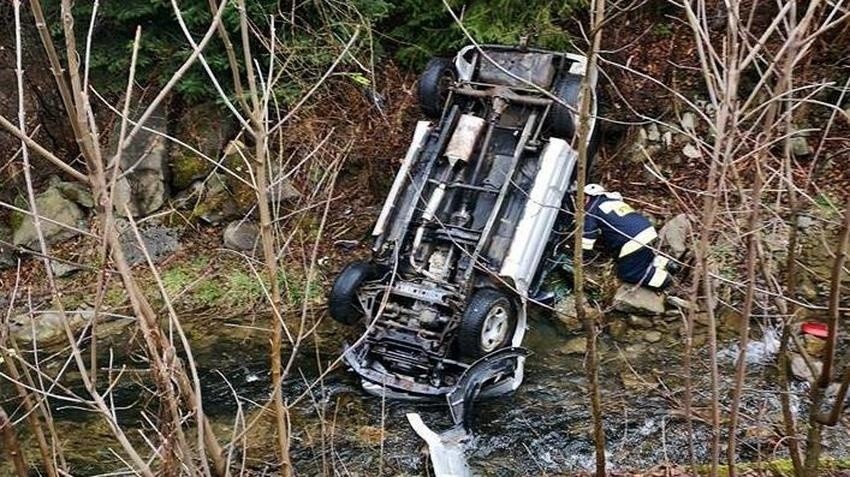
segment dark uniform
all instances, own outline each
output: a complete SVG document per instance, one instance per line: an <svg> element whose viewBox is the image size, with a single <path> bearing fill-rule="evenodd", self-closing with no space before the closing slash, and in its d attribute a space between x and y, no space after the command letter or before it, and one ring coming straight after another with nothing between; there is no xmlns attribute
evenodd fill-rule
<svg viewBox="0 0 850 477"><path fill-rule="evenodd" d="M587 206L582 242L583 250L592 250L598 238L606 248L613 253L616 258L617 275L623 282L641 285L657 290L664 289L672 282L666 267L668 261L665 257L657 256L649 246L658 236L653 226L647 218L638 213L622 200L622 195L615 193L606 192L592 197Z"/></svg>

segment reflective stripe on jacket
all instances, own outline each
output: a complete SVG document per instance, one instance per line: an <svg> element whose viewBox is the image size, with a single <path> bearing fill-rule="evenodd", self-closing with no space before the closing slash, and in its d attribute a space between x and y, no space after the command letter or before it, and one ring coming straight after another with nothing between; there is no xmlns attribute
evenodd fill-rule
<svg viewBox="0 0 850 477"><path fill-rule="evenodd" d="M649 220L626 204L618 194L609 194L595 197L588 205L583 234L582 247L586 250L593 249L598 238L610 250L621 258L631 254L649 244L657 238L657 233Z"/></svg>

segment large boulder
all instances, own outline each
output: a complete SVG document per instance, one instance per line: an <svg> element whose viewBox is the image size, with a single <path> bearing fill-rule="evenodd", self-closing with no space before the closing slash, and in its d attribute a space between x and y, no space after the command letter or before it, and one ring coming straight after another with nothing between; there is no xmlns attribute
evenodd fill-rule
<svg viewBox="0 0 850 477"><path fill-rule="evenodd" d="M58 188L50 187L36 197L36 208L39 216L53 221L40 220L41 229L46 242L50 244L78 235L80 233L68 227L73 227L79 229L83 227L84 212L74 202L66 198ZM38 247L38 237L32 216L20 214L13 232L13 244L33 249Z"/></svg>
<svg viewBox="0 0 850 477"><path fill-rule="evenodd" d="M135 265L146 261L145 252L149 255L154 263L158 263L180 248L179 235L176 229L155 224L139 228L139 233L141 244L132 228L127 223L119 222L118 226L121 231L119 238L124 255L130 265Z"/></svg>
<svg viewBox="0 0 850 477"><path fill-rule="evenodd" d="M219 159L229 138L235 133L232 116L225 111L222 106L212 103L206 103L192 107L177 119L174 125L174 136L184 142L193 146L194 151L184 147L173 146L168 158L171 191L181 191L188 188L192 183L209 175L215 167L214 161Z"/></svg>
<svg viewBox="0 0 850 477"><path fill-rule="evenodd" d="M120 167L123 175L116 184L114 194L114 201L116 213L121 216L126 216L129 209L129 215L136 217L148 215L156 211L166 202L166 158L169 148L166 139L162 136L146 130L140 130L125 147L121 156ZM164 112L156 112L146 121L145 126L152 130L165 133L167 129L167 122ZM120 128L114 128L109 149L113 153L117 150Z"/></svg>
<svg viewBox="0 0 850 477"><path fill-rule="evenodd" d="M679 214L668 221L660 230L658 234L660 248L674 258L679 259L687 252L691 241L692 227L691 222L687 214Z"/></svg>
<svg viewBox="0 0 850 477"><path fill-rule="evenodd" d="M642 287L629 284L623 284L617 289L614 299L614 306L616 310L626 313L653 315L659 315L665 313L664 297L661 293Z"/></svg>
<svg viewBox="0 0 850 477"><path fill-rule="evenodd" d="M229 220L242 219L255 208L257 200L256 192L252 186L253 175L250 170L251 150L239 141L232 141L226 149L221 163L222 167L213 171L204 182L202 199L193 210L193 215L209 223L215 224ZM293 201L301 197L300 193L282 171L273 170L269 178L269 202L280 202Z"/></svg>
<svg viewBox="0 0 850 477"><path fill-rule="evenodd" d="M125 177L119 179L116 183L113 196L116 212L119 216L125 217L129 216L140 217L148 215L156 211L164 204L166 193L162 173L150 170L140 170L132 173Z"/></svg>
<svg viewBox="0 0 850 477"><path fill-rule="evenodd" d="M241 251L251 251L258 243L260 230L256 223L249 221L240 220L229 223L226 227L223 233L223 239L224 247L234 250Z"/></svg>
<svg viewBox="0 0 850 477"><path fill-rule="evenodd" d="M54 187L66 198L87 209L92 209L94 205L93 197L89 188L78 182L67 181L63 181L57 176L51 176L49 180L52 187Z"/></svg>
<svg viewBox="0 0 850 477"><path fill-rule="evenodd" d="M65 323L69 326L72 332L79 331L93 315L93 311L87 310L67 311L64 315L54 311L39 312L32 314L23 314L12 317L9 322L9 332L18 342L27 343L34 341L41 345L54 344L66 338Z"/></svg>

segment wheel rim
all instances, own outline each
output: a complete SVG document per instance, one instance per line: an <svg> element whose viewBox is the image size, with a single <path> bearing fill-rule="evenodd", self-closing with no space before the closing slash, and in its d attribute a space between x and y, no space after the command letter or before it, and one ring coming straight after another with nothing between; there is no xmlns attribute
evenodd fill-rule
<svg viewBox="0 0 850 477"><path fill-rule="evenodd" d="M482 325L480 340L481 350L488 353L499 347L505 341L509 328L509 312L505 306L501 305L495 305L489 311Z"/></svg>

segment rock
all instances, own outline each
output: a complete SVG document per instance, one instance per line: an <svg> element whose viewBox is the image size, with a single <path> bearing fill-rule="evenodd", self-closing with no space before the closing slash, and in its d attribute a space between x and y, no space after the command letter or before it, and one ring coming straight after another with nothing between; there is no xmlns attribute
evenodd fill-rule
<svg viewBox="0 0 850 477"><path fill-rule="evenodd" d="M259 241L259 235L260 231L258 225L251 221L234 221L227 225L223 233L223 239L224 247L235 250L242 251L248 251L253 250L255 246Z"/></svg>
<svg viewBox="0 0 850 477"><path fill-rule="evenodd" d="M653 327L653 322L645 317L634 315L629 315L627 319L629 325L633 328L645 329L649 329Z"/></svg>
<svg viewBox="0 0 850 477"><path fill-rule="evenodd" d="M157 210L165 203L166 191L165 181L166 175L166 158L169 145L163 136L141 129L125 147L121 156L120 166L123 176L116 184L114 195L114 204L117 215L126 216L126 209L134 217L148 215ZM158 110L146 121L145 126L155 131L166 132L167 124L164 112ZM109 142L111 151L117 151L120 128L114 128Z"/></svg>
<svg viewBox="0 0 850 477"><path fill-rule="evenodd" d="M802 158L810 156L813 154L813 150L811 146L810 146L806 137L798 136L794 136L789 139L790 142L791 152L794 156L798 158Z"/></svg>
<svg viewBox="0 0 850 477"><path fill-rule="evenodd" d="M661 332L655 330L651 330L644 333L643 336L644 341L651 343L655 343L660 342L663 336Z"/></svg>
<svg viewBox="0 0 850 477"><path fill-rule="evenodd" d="M683 310L694 310L698 309L696 304L687 300L672 295L666 296L666 303L671 306ZM672 316L679 316L678 310L673 310Z"/></svg>
<svg viewBox="0 0 850 477"><path fill-rule="evenodd" d="M693 159L702 158L702 153L697 147L690 143L687 143L682 149L682 153L687 157Z"/></svg>
<svg viewBox="0 0 850 477"><path fill-rule="evenodd" d="M185 210L191 210L196 208L199 204L203 197L204 189L204 181L198 180L189 185L186 189L182 190L176 194L172 201L173 206L178 209Z"/></svg>
<svg viewBox="0 0 850 477"><path fill-rule="evenodd" d="M273 179L269 186L269 202L288 201L294 201L301 198L302 196L301 192L289 180L281 175L279 177Z"/></svg>
<svg viewBox="0 0 850 477"><path fill-rule="evenodd" d="M51 260L51 266L53 273L56 277L65 277L70 275L84 268L74 263L64 262L65 261Z"/></svg>
<svg viewBox="0 0 850 477"><path fill-rule="evenodd" d="M587 348L586 337L580 336L569 339L564 345L559 348L559 351L563 354L569 355L578 354L584 354L587 352Z"/></svg>
<svg viewBox="0 0 850 477"><path fill-rule="evenodd" d="M648 126L646 132L648 141L657 142L661 139L661 135L657 124L653 123Z"/></svg>
<svg viewBox="0 0 850 477"><path fill-rule="evenodd" d="M647 144L647 131L643 128L638 128L636 137L628 148L627 157L629 161L636 163L643 163L645 159Z"/></svg>
<svg viewBox="0 0 850 477"><path fill-rule="evenodd" d="M574 295L570 294L557 301L554 305L554 315L565 327L567 331L574 332L579 331L583 329L583 325L580 321L577 316L576 304Z"/></svg>
<svg viewBox="0 0 850 477"><path fill-rule="evenodd" d="M680 122L682 129L686 132L694 132L696 125L696 116L691 112L686 112L682 114L681 123Z"/></svg>
<svg viewBox="0 0 850 477"><path fill-rule="evenodd" d="M810 302L816 302L821 295L817 287L808 273L803 273L798 284L798 291L801 297Z"/></svg>
<svg viewBox="0 0 850 477"><path fill-rule="evenodd" d="M659 241L659 247L675 259L680 259L687 251L689 247L692 230L691 222L687 214L680 214L665 223L658 233Z"/></svg>
<svg viewBox="0 0 850 477"><path fill-rule="evenodd" d="M662 144L666 147L670 147L673 143L673 136L671 131L667 131L663 133L662 138Z"/></svg>
<svg viewBox="0 0 850 477"><path fill-rule="evenodd" d="M807 126L795 126L789 141L791 152L795 157L800 158L811 156L814 152L813 148L809 144L808 138L811 134L811 130L807 131Z"/></svg>
<svg viewBox="0 0 850 477"><path fill-rule="evenodd" d="M66 338L62 314L51 311L36 313L32 316L28 314L18 315L9 320L9 330L12 336L20 342L29 343L33 341L33 336L39 345L53 344ZM91 317L94 312L86 310L66 312L67 321L72 331L77 332Z"/></svg>
<svg viewBox="0 0 850 477"><path fill-rule="evenodd" d="M73 202L69 200L55 187L50 187L36 197L36 208L40 216L71 227L81 228L84 215L81 209ZM32 217L28 215L23 217L13 233L13 244L33 248L38 248L38 239ZM78 235L78 232L54 223L40 220L41 229L45 239L48 244L54 243Z"/></svg>
<svg viewBox="0 0 850 477"><path fill-rule="evenodd" d="M645 146L647 142L648 138L648 131L644 128L642 127L638 129L638 135L636 143L637 144Z"/></svg>
<svg viewBox="0 0 850 477"><path fill-rule="evenodd" d="M807 334L803 334L803 340L807 353L811 356L818 359L823 358L826 344L826 340L813 336Z"/></svg>
<svg viewBox="0 0 850 477"><path fill-rule="evenodd" d="M816 221L812 216L802 214L797 217L796 225L798 229L803 230L807 229L811 227L816 224Z"/></svg>
<svg viewBox="0 0 850 477"><path fill-rule="evenodd" d="M147 226L138 230L145 248L154 263L158 263L172 253L176 251L181 247L178 239L179 233L174 229L158 225ZM135 265L146 261L145 255L143 250L140 246L133 230L127 225L118 225L121 230L120 240L125 257L130 265Z"/></svg>
<svg viewBox="0 0 850 477"><path fill-rule="evenodd" d="M792 375L800 380L810 382L808 383L813 383L815 379L805 360L802 355L796 353L792 355L791 362L791 371ZM814 360L813 365L815 372L819 375L822 369L822 364L820 361Z"/></svg>
<svg viewBox="0 0 850 477"><path fill-rule="evenodd" d="M630 360L640 359L647 351L647 346L643 343L633 343L625 347L624 352L625 357Z"/></svg>
<svg viewBox="0 0 850 477"><path fill-rule="evenodd" d="M227 142L235 134L234 121L230 115L223 106L212 102L193 106L177 119L174 125L174 135L178 138L195 148L197 152L184 147L173 147L168 156L169 183L173 191L181 191L189 187L196 181L207 177L215 167L215 163L220 157Z"/></svg>
<svg viewBox="0 0 850 477"><path fill-rule="evenodd" d="M215 171L206 180L202 199L193 210L194 215L211 224L217 224L225 221L243 218L247 212L256 204L256 195L254 191L240 183L236 179L226 177L226 174Z"/></svg>
<svg viewBox="0 0 850 477"><path fill-rule="evenodd" d="M736 331L740 330L744 320L743 314L731 308L724 307L719 315L719 322L720 326L731 331Z"/></svg>
<svg viewBox="0 0 850 477"><path fill-rule="evenodd" d="M94 203L90 189L78 182L61 181L58 177L54 176L50 180L51 184L66 198L83 207L90 209L94 207Z"/></svg>
<svg viewBox="0 0 850 477"><path fill-rule="evenodd" d="M165 186L162 176L159 172L147 170L140 170L117 181L113 196L116 214L122 217L127 217L129 212L129 216L136 217L146 216L163 206L165 199Z"/></svg>
<svg viewBox="0 0 850 477"><path fill-rule="evenodd" d="M628 325L624 320L618 319L614 319L609 325L609 333L614 339L618 340L622 340L625 336L628 330Z"/></svg>
<svg viewBox="0 0 850 477"><path fill-rule="evenodd" d="M614 299L614 306L616 310L628 313L656 315L663 314L665 310L663 294L655 292L646 288L629 284L622 284L617 290Z"/></svg>
<svg viewBox="0 0 850 477"><path fill-rule="evenodd" d="M249 185L253 179L242 155L250 153L243 144L237 141L232 141L227 147L222 164L229 172L222 170L213 171L204 182L203 200L199 201L193 212L196 217L213 224L229 220L242 219L256 206L257 196L253 188ZM299 198L301 194L288 179L283 179L282 175L272 170L268 197L269 202L290 201Z"/></svg>

